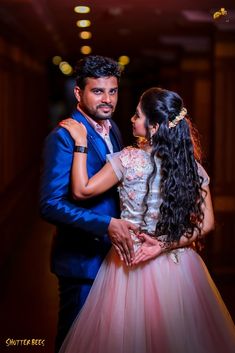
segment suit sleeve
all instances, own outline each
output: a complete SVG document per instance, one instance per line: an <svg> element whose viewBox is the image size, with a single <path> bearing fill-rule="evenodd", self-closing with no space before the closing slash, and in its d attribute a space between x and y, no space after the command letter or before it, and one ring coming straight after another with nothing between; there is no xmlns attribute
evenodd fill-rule
<svg viewBox="0 0 235 353"><path fill-rule="evenodd" d="M40 213L45 220L56 225L68 225L73 227L82 229L87 232L90 232L97 236L107 233L107 231L111 218L110 216L102 215L85 208L80 207L75 203L73 203L69 196L70 194L70 176L73 154L73 148L74 144L69 134L62 128L57 128L48 136L45 142L44 151L43 170L41 178L40 199Z"/></svg>

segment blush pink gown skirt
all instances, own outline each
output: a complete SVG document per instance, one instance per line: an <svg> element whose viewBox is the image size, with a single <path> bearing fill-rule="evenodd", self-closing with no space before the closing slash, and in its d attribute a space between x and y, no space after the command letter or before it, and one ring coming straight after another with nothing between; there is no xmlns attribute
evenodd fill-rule
<svg viewBox="0 0 235 353"><path fill-rule="evenodd" d="M187 248L173 251L167 255L162 255L156 259L135 267L126 267L119 259L112 248L102 265L86 302L69 332L59 353L235 353L235 327L228 311L201 257L193 249Z"/></svg>

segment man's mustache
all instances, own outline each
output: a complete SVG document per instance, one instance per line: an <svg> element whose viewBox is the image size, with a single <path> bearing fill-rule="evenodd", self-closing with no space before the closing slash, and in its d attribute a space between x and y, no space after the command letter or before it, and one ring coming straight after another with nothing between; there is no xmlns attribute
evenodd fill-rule
<svg viewBox="0 0 235 353"><path fill-rule="evenodd" d="M108 107L112 109L113 109L113 105L111 104L101 104L97 106L97 108Z"/></svg>

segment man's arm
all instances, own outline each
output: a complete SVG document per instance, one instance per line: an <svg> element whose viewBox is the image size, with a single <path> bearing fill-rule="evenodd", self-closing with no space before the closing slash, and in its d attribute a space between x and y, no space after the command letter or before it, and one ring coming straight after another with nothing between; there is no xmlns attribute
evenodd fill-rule
<svg viewBox="0 0 235 353"><path fill-rule="evenodd" d="M41 181L40 202L40 209L42 217L49 222L57 225L62 224L66 224L76 228L79 228L92 233L96 236L101 236L106 233L108 233L111 241L120 257L126 264L130 264L133 257L133 245L130 238L129 229L135 230L137 228L129 222L94 212L91 210L80 207L69 200L70 175L71 171L74 145L70 136L65 129L60 129L49 135L46 141L44 152L44 167Z"/></svg>
<svg viewBox="0 0 235 353"><path fill-rule="evenodd" d="M63 129L59 128L52 132L48 137L45 144L44 153L44 163L41 181L40 200L40 209L42 217L51 223L58 225L59 224L66 224L76 228L82 229L88 232L92 232L96 235L103 235L107 232L111 217L109 216L96 213L91 210L83 208L70 201L69 197L70 189L70 176L73 154L73 142L68 133Z"/></svg>

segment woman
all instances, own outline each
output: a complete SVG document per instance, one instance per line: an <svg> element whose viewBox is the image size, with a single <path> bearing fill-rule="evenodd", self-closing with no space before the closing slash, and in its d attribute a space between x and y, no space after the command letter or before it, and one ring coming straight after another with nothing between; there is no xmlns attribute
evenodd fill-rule
<svg viewBox="0 0 235 353"><path fill-rule="evenodd" d="M73 137L79 153L75 152L71 177L73 197L84 199L97 196L120 181L119 189L121 204L121 217L139 225L139 234L132 234L135 251L131 266L127 266L112 249L103 263L98 274L86 303L74 323L60 351L68 353L157 353L231 353L235 351L235 332L232 320L202 260L195 250L196 245L201 246L204 235L213 229L214 219L209 187L209 177L197 161L198 153L193 131L181 98L176 93L159 88L151 88L142 95L135 114L131 119L135 136L143 138L139 148L129 147L116 154L107 156L109 161L99 173L88 180L86 168L86 153L87 141L85 128L71 119L61 122L61 126L67 129Z"/></svg>

